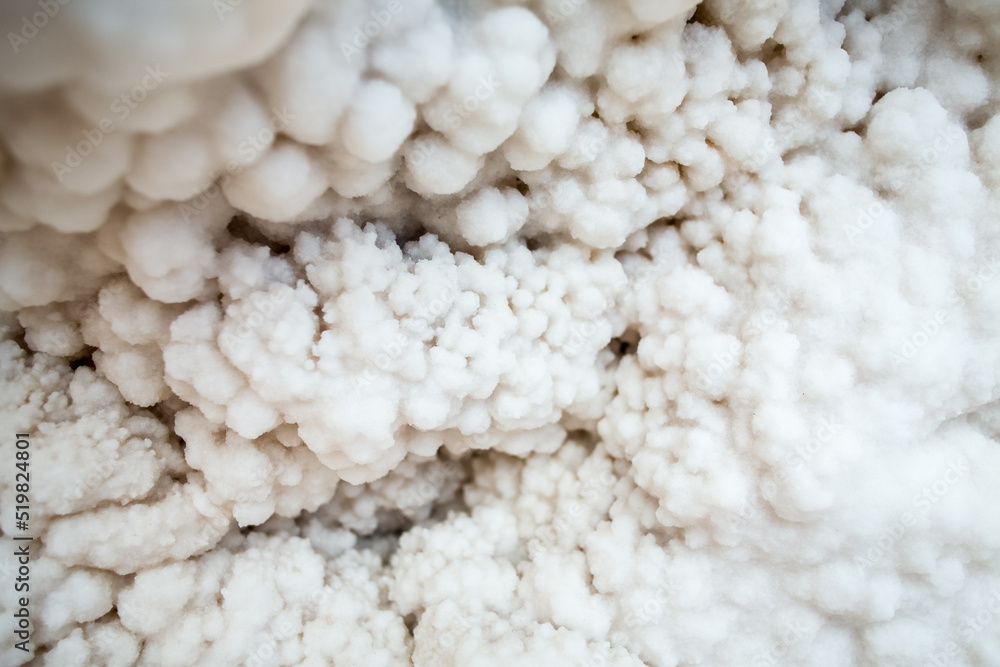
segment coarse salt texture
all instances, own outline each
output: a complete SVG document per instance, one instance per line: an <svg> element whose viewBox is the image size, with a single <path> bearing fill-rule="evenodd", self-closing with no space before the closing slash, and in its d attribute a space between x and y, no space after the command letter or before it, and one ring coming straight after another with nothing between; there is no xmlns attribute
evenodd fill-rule
<svg viewBox="0 0 1000 667"><path fill-rule="evenodd" d="M159 5L108 0L10 0L0 12L0 332L0 665L206 666L325 665L905 666L1000 665L1000 5L982 0L628 0L388 0L183 0Z"/></svg>

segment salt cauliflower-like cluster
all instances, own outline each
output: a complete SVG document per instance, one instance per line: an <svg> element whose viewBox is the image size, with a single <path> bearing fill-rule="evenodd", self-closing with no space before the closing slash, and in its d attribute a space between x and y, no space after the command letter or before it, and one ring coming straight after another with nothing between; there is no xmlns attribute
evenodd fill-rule
<svg viewBox="0 0 1000 667"><path fill-rule="evenodd" d="M0 49L0 460L14 462L15 432L31 439L31 650L4 641L0 664L61 666L318 665L996 665L1000 654L1000 7L984 0L704 0L337 1L5 2L0 13L8 48ZM0 477L0 632L9 639L15 628L14 473Z"/></svg>

